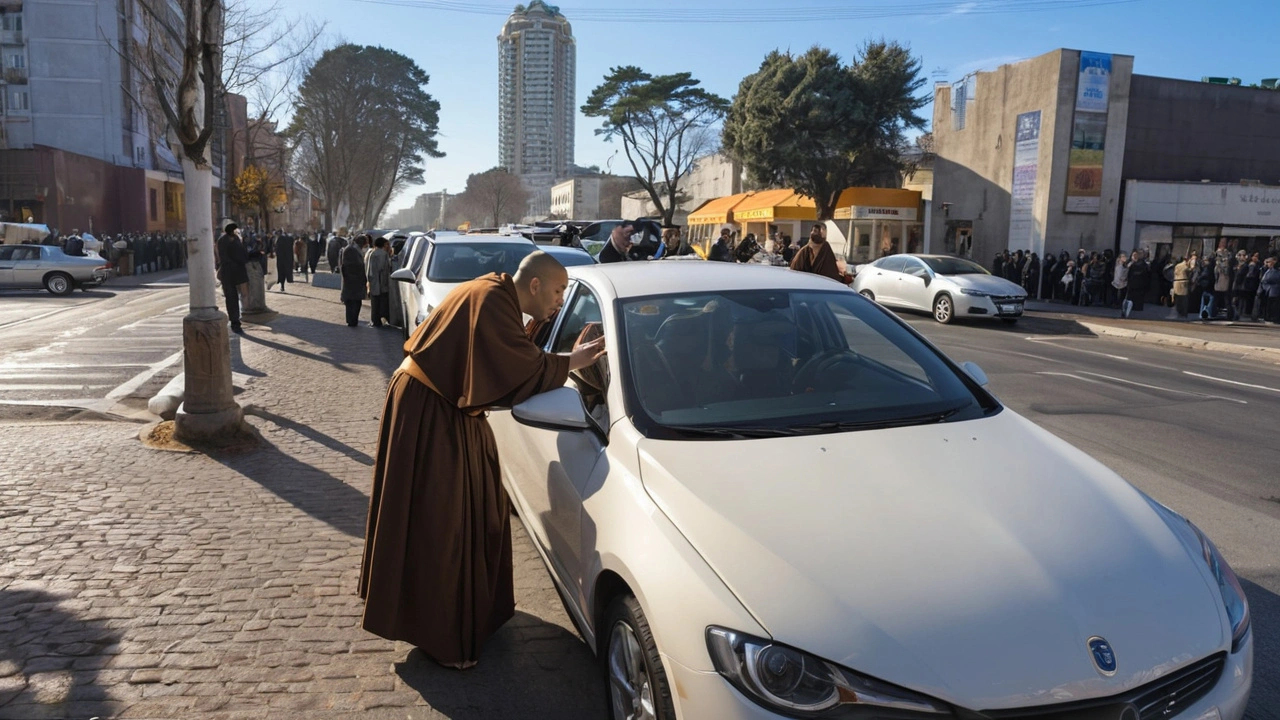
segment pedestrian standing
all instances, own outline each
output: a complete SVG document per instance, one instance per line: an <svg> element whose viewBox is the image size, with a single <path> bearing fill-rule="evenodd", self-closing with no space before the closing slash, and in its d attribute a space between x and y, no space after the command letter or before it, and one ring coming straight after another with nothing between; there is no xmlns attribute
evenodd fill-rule
<svg viewBox="0 0 1280 720"><path fill-rule="evenodd" d="M340 253L343 248L342 239L336 232L330 235L327 243L326 256L330 269L331 273L337 273L339 265Z"/></svg>
<svg viewBox="0 0 1280 720"><path fill-rule="evenodd" d="M247 266L249 259L236 223L227 223L224 227L224 233L216 242L217 277L222 286L231 330L236 333L243 333L241 323L239 286L248 282Z"/></svg>
<svg viewBox="0 0 1280 720"><path fill-rule="evenodd" d="M1193 276L1195 272L1196 256L1193 252L1191 256L1180 261L1174 266L1171 290L1173 302L1177 316L1182 319L1188 317L1190 294L1193 284Z"/></svg>
<svg viewBox="0 0 1280 720"><path fill-rule="evenodd" d="M1244 296L1248 306L1244 313L1250 315L1252 320L1256 321L1262 313L1262 309L1257 301L1259 293L1261 276L1265 269L1259 255L1256 251L1250 256L1244 284Z"/></svg>
<svg viewBox="0 0 1280 720"><path fill-rule="evenodd" d="M604 338L576 346L570 354L547 354L526 335L523 314L540 323L552 318L561 306L569 278L564 268L551 256L537 250L522 261L514 276L493 273L462 284L451 291L405 344L406 358L391 378L380 428L358 592L365 601L363 629L385 638L410 642L439 664L461 670L475 665L488 638L515 613L509 504L502 486L498 449L485 415L491 407L508 407L565 384L569 372L591 366L604 352Z"/></svg>
<svg viewBox="0 0 1280 720"><path fill-rule="evenodd" d="M371 326L376 327L382 327L384 320L390 324L390 312L391 260L385 249L388 242L384 237L374 239L372 252L368 255L367 268L368 289L371 309Z"/></svg>
<svg viewBox="0 0 1280 720"><path fill-rule="evenodd" d="M1151 286L1152 272L1144 250L1134 250L1133 258L1129 264L1127 277L1128 287L1127 299L1132 302L1131 311L1143 311L1146 298Z"/></svg>
<svg viewBox="0 0 1280 720"><path fill-rule="evenodd" d="M614 227L611 231L609 240L598 254L598 262L603 263L608 263L628 261L631 259L629 254L633 243L632 236L637 230L640 225L639 221L625 220Z"/></svg>
<svg viewBox="0 0 1280 720"><path fill-rule="evenodd" d="M361 236L342 249L339 259L339 266L341 274L341 284L340 297L346 308L346 322L349 327L357 327L360 310L366 295L367 278L362 249L365 237Z"/></svg>
<svg viewBox="0 0 1280 720"><path fill-rule="evenodd" d="M807 272L830 278L839 282L846 282L833 251L825 239L824 225L814 225L810 232L808 243L797 251L790 265L790 269L802 272Z"/></svg>
<svg viewBox="0 0 1280 720"><path fill-rule="evenodd" d="M1121 309L1121 316L1125 318L1124 303L1127 299L1128 285L1129 263L1127 254L1122 252L1114 259L1111 286L1113 290L1112 294L1115 301L1115 305Z"/></svg>
<svg viewBox="0 0 1280 720"><path fill-rule="evenodd" d="M1261 276L1260 285L1261 299L1265 299L1265 321L1273 324L1280 323L1280 263L1280 259L1275 255L1270 255L1264 263L1265 269Z"/></svg>
<svg viewBox="0 0 1280 720"><path fill-rule="evenodd" d="M726 227L721 229L719 238L714 242L709 251L708 260L722 262L732 262L733 258L730 249L730 241L731 229Z"/></svg>

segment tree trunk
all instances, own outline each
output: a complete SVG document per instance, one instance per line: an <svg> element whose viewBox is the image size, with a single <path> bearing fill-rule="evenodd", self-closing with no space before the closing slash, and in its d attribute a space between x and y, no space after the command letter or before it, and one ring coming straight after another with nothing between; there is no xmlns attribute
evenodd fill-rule
<svg viewBox="0 0 1280 720"><path fill-rule="evenodd" d="M235 402L231 374L227 316L218 309L216 303L212 206L212 169L205 162L199 167L184 154L182 158L187 204L187 230L189 290L189 312L183 322L185 390L184 400L175 417L175 436L184 443L224 439L239 431L243 421L242 409Z"/></svg>

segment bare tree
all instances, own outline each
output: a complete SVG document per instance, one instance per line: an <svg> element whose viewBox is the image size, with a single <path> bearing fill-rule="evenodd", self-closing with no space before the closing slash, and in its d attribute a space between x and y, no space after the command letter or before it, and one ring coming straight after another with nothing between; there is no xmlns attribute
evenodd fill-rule
<svg viewBox="0 0 1280 720"><path fill-rule="evenodd" d="M526 212L530 194L518 177L501 167L468 176L466 188L454 204L467 219L476 224L494 226L518 221Z"/></svg>

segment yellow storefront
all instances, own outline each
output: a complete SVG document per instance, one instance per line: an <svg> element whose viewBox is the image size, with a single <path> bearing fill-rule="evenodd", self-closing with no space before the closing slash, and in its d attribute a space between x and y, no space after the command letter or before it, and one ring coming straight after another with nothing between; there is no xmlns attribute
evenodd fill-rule
<svg viewBox="0 0 1280 720"><path fill-rule="evenodd" d="M848 241L844 255L847 261L855 263L869 262L883 256L899 253L918 253L924 251L924 226L922 220L922 192L888 188L848 188L841 194L834 212L834 222Z"/></svg>
<svg viewBox="0 0 1280 720"><path fill-rule="evenodd" d="M687 237L691 245L698 250L701 256L706 257L710 245L719 235L719 227L734 222L734 212L737 205L750 197L754 193L740 193L710 200L688 215L687 222L688 226Z"/></svg>
<svg viewBox="0 0 1280 720"><path fill-rule="evenodd" d="M769 230L775 226L780 235L790 235L794 242L805 236L817 219L816 205L812 199L797 194L789 189L764 190L753 194L736 205L733 210L733 222L741 226L741 238L753 232L762 247L768 239Z"/></svg>

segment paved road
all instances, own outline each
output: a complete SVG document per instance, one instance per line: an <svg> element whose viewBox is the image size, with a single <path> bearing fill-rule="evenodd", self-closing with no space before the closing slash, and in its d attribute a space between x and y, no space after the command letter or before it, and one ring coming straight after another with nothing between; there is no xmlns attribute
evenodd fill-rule
<svg viewBox="0 0 1280 720"><path fill-rule="evenodd" d="M33 407L83 408L103 413L143 408L150 391L180 370L182 342L182 320L187 311L188 289L184 272L148 276L146 285L104 287L59 298L43 292L7 292L0 295L0 404Z"/></svg>
<svg viewBox="0 0 1280 720"><path fill-rule="evenodd" d="M1250 718L1280 718L1280 467L1275 458L1277 420L1280 416L1280 373L1275 365L1242 361L1228 354L1176 349L1116 339L1061 333L1061 325L1031 321L1012 328L988 324L941 326L927 318L903 314L903 318L957 361L973 360L990 376L990 389L1011 408L1082 449L1161 502L1190 518L1212 538L1244 582L1252 607L1255 638L1255 680Z"/></svg>

